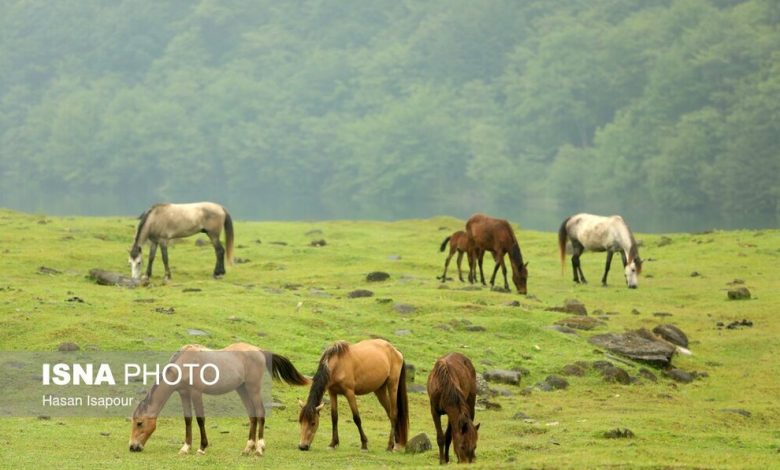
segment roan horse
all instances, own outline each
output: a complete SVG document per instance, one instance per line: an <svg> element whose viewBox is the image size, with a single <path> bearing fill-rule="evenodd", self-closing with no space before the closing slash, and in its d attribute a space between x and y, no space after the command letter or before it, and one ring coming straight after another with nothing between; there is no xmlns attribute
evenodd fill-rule
<svg viewBox="0 0 780 470"><path fill-rule="evenodd" d="M490 283L493 287L499 266L501 267L504 279L504 286L508 291L507 272L503 256L508 253L513 273L512 278L517 291L521 294L527 294L528 262L524 263L519 244L510 225L506 220L493 218L482 214L475 214L470 217L466 224L466 231L469 238L473 241L474 257L479 267L482 285L486 285L482 267L485 250L491 252L496 262ZM476 280L476 271L469 275L470 280Z"/></svg>
<svg viewBox="0 0 780 470"><path fill-rule="evenodd" d="M234 343L221 350L211 350L199 345L186 345L171 357L169 364L176 364L182 373L178 377L173 368L167 369L167 378L159 377L159 383L153 386L134 411L129 446L130 451L141 451L156 428L157 417L174 391L178 392L182 402L185 425L185 442L178 453L187 454L192 446L192 406L194 405L196 418L200 433L200 446L198 453L203 455L208 444L206 433L202 394L219 395L235 390L239 395L250 419L249 438L243 453L262 455L265 448L264 434L265 412L261 391L265 371L269 370L273 377L295 385L308 385L311 381L299 373L287 358L245 343Z"/></svg>
<svg viewBox="0 0 780 470"><path fill-rule="evenodd" d="M449 463L449 446L452 441L454 451L459 463L472 463L476 459L475 453L478 437L479 424L474 426L476 393L477 393L476 374L473 364L467 357L455 351L438 359L428 377L427 387L430 403L431 412L436 430L440 464ZM441 417L444 413L449 417L446 432L442 432Z"/></svg>
<svg viewBox="0 0 780 470"><path fill-rule="evenodd" d="M458 275L461 282L464 282L461 267L464 252L467 256L467 260L469 265L469 272L473 271L473 249L471 241L465 231L460 230L455 232L451 235L444 239L440 247L440 251L444 252L449 241L450 247L449 254L445 260L444 271L441 277L441 282L446 282L446 277L448 266L453 255L457 252L457 261Z"/></svg>
<svg viewBox="0 0 780 470"><path fill-rule="evenodd" d="M580 256L586 249L599 252L607 251L606 265L602 279L602 285L607 286L607 277L610 267L613 254L619 251L623 263L626 282L629 288L636 288L638 284L638 277L642 269L642 261L639 256L638 246L632 232L621 217L617 215L606 217L583 213L579 213L564 220L559 229L558 238L562 273L565 265L565 251L567 239L572 241L572 262L574 283L587 282L581 268L580 261Z"/></svg>
<svg viewBox="0 0 780 470"><path fill-rule="evenodd" d="M329 448L335 448L339 445L337 395L345 395L351 409L353 420L359 432L362 450L367 450L367 438L363 430L355 396L373 392L385 410L391 424L387 450L400 450L406 445L409 425L409 411L405 379L405 362L402 354L386 340L372 339L359 342L351 345L343 341L337 342L323 352L306 403L299 401L301 408L299 417L300 431L299 450L309 450L318 427L320 418L319 414L324 405L321 401L327 390L330 399L332 426L332 438Z"/></svg>
<svg viewBox="0 0 780 470"><path fill-rule="evenodd" d="M213 275L218 278L225 274L225 257L232 266L234 236L232 220L227 210L220 205L209 202L183 204L156 204L141 214L134 242L131 248L129 262L131 266L131 276L136 279L140 278L143 267L142 246L147 240L151 242L146 276L151 278L153 261L159 244L165 269L165 278L170 279L171 275L169 267L167 247L170 240L190 236L200 232L207 234L214 248L216 256L216 264ZM227 251L220 244L220 235L224 225Z"/></svg>

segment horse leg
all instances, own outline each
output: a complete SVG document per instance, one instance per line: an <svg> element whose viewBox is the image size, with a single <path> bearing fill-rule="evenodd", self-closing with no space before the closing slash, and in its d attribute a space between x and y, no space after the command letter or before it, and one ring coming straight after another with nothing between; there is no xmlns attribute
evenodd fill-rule
<svg viewBox="0 0 780 470"><path fill-rule="evenodd" d="M151 278L152 272L152 267L156 253L157 248L158 244L154 242L151 242L150 247L148 263L146 271L146 274L147 278Z"/></svg>
<svg viewBox="0 0 780 470"><path fill-rule="evenodd" d="M255 422L257 423L257 437L255 443L255 447L254 454L257 456L262 456L265 448L264 434L265 416L265 410L260 387L260 382L254 382L252 383L245 383L244 386L250 403L251 409L250 416L255 418Z"/></svg>
<svg viewBox="0 0 780 470"><path fill-rule="evenodd" d="M483 269L483 263L485 250L480 250L477 256L478 256L478 261L477 259L482 286L486 286Z"/></svg>
<svg viewBox="0 0 780 470"><path fill-rule="evenodd" d="M448 418L448 424L445 433L445 444L444 449L445 459L445 463L449 463L449 448L452 441L452 423L450 423Z"/></svg>
<svg viewBox="0 0 780 470"><path fill-rule="evenodd" d="M332 432L332 439L329 448L333 449L337 448L339 444L338 429L338 417L337 398L337 394L334 392L329 392L331 408Z"/></svg>
<svg viewBox="0 0 780 470"><path fill-rule="evenodd" d="M188 391L180 391L179 395L181 399L185 425L185 441L178 454L188 454L192 444L192 405L191 398Z"/></svg>
<svg viewBox="0 0 780 470"><path fill-rule="evenodd" d="M240 397L244 405L249 418L250 426L248 441L245 447L242 451L242 455L249 455L255 452L256 446L256 440L257 418L254 412L254 407L244 384L238 387L236 390Z"/></svg>
<svg viewBox="0 0 780 470"><path fill-rule="evenodd" d="M391 401L389 395L389 391L387 386L382 386L374 392L377 398L384 409L391 423L391 429L388 442L387 451L392 451L395 443L395 417L392 412L391 405Z"/></svg>
<svg viewBox="0 0 780 470"><path fill-rule="evenodd" d="M435 405L431 404L431 413L436 431L436 438L439 451L439 463L442 464L446 463L448 460L448 456L446 455L444 450L445 438L441 423L441 416L436 409Z"/></svg>
<svg viewBox="0 0 780 470"><path fill-rule="evenodd" d="M461 270L463 256L463 252L462 251L458 251L457 261L458 273L459 281L464 282L462 274L462 268Z"/></svg>
<svg viewBox="0 0 780 470"><path fill-rule="evenodd" d="M171 273L169 265L169 261L167 247L167 243L163 242L160 246L161 248L161 252L165 270L165 279L170 280L171 278Z"/></svg>
<svg viewBox="0 0 780 470"><path fill-rule="evenodd" d="M441 277L441 279L442 283L446 282L446 278L448 266L454 253L451 249L445 261L444 270L444 271Z"/></svg>
<svg viewBox="0 0 780 470"><path fill-rule="evenodd" d="M209 232L208 235L214 247L215 251L216 259L216 263L215 268L213 274L214 278L219 278L226 273L224 263L225 251L220 241L218 232L216 233Z"/></svg>
<svg viewBox="0 0 780 470"><path fill-rule="evenodd" d="M608 272L609 272L612 259L614 253L611 251L607 251L606 263L605 268L604 274L602 280L602 284L605 288L607 285L607 280Z"/></svg>
<svg viewBox="0 0 780 470"><path fill-rule="evenodd" d="M494 262L495 262L493 274L492 274L490 283L492 288L494 286L495 278L497 274L499 267L502 267L504 270L504 277L505 275L505 268L503 264L503 252L497 252L494 256Z"/></svg>
<svg viewBox="0 0 780 470"><path fill-rule="evenodd" d="M205 454L205 450L208 445L208 441L205 426L205 416L201 392L194 392L192 395L192 400L194 405L196 416L196 420L199 427L200 435L200 447L197 452L199 455Z"/></svg>
<svg viewBox="0 0 780 470"><path fill-rule="evenodd" d="M361 443L361 450L366 451L368 450L367 445L368 439L363 430L362 426L362 422L360 417L355 395L354 390L349 389L345 391L345 395L351 409L353 417L353 421L357 427L360 435Z"/></svg>

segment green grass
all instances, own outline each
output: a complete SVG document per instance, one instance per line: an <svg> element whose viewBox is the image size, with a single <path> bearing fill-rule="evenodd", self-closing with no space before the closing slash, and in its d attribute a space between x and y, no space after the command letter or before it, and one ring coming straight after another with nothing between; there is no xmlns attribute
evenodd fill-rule
<svg viewBox="0 0 780 470"><path fill-rule="evenodd" d="M323 347L338 339L357 341L373 335L390 339L417 368L416 382L423 384L436 357L458 350L470 357L478 369L524 367L531 372L520 387L500 385L513 395L494 398L501 410L479 410L478 467L584 468L623 467L672 468L763 468L780 466L780 423L778 365L780 327L777 320L780 232L773 230L667 235L673 243L659 248L660 235L638 234L646 269L637 290L626 289L616 263L607 289L598 285L605 256L591 253L582 256L583 269L593 284L573 285L569 262L562 278L554 234L521 230L517 232L530 272L529 297L483 290L467 291L457 280L439 288L444 256L437 250L443 238L464 224L452 218L390 222L236 222L237 256L250 262L229 267L224 280L212 280L213 250L186 238L170 250L173 281L165 285L159 255L150 287L133 289L98 286L84 275L93 267L129 273L126 261L136 221L130 218L47 217L0 210L0 306L0 350L53 352L63 340L102 351L173 350L193 341L217 348L241 340L288 356L303 373L312 374ZM342 399L339 450L327 451L331 424L325 419L309 453L298 451L297 398L306 398L306 389L274 384L273 395L287 408L274 411L266 426L267 453L262 459L241 457L247 431L246 418L208 418L210 445L206 456L177 456L184 434L181 418L163 418L143 453L132 454L126 450L130 426L124 418L0 418L0 466L18 468L81 468L304 467L437 466L436 451L418 455L390 454L383 451L389 425L373 395L357 399L371 450L360 453L358 436ZM684 386L665 379L626 386L604 383L596 373L570 378L568 390L521 395L521 390L574 361L604 359L604 354L586 341L589 335L671 322L688 334L694 356L673 359L678 368L708 372L709 376ZM569 298L579 298L591 311L617 312L601 328L572 337L547 328L565 315L544 310ZM411 393L411 433L434 433L425 394ZM747 301L726 301L727 282L742 278L755 297ZM601 434L614 427L627 427L637 435L634 439L605 440ZM715 323L750 318L755 326L738 330L718 329ZM389 282L367 283L364 275L377 269L392 274ZM345 294L360 287L376 292L373 298L348 299ZM416 313L402 315L393 311L393 302L415 305ZM486 327L486 332L469 332L460 327L462 319ZM58 269L62 275L37 274L40 265ZM206 330L209 337L187 336L188 327ZM742 408L751 412L749 419L721 409ZM175 307L174 315L157 314L156 307ZM512 419L518 410L528 414L532 422ZM325 238L326 247L310 247L310 240ZM655 312L670 312L672 317L656 317ZM624 366L634 376L639 366ZM201 288L201 292L185 293L184 288ZM86 302L65 302L76 295ZM505 305L519 299L520 308ZM179 407L176 397L168 406ZM405 328L411 335L395 334ZM322 234L306 235L315 228Z"/></svg>

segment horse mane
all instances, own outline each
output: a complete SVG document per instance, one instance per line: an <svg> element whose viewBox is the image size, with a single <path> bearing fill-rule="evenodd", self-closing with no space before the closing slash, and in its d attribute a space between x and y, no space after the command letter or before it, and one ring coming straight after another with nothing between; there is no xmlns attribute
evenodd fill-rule
<svg viewBox="0 0 780 470"><path fill-rule="evenodd" d="M313 378L307 402L303 409L304 415L313 414L315 409L319 405L326 390L330 377L330 372L328 362L333 356L338 357L349 350L349 344L345 341L338 341L326 349L322 355L316 372Z"/></svg>
<svg viewBox="0 0 780 470"><path fill-rule="evenodd" d="M637 242L629 226L623 221L624 226L628 232L630 240L630 244L628 256L628 262L634 261L636 268L637 274L641 274L642 268L642 261L639 255L638 246Z"/></svg>
<svg viewBox="0 0 780 470"><path fill-rule="evenodd" d="M139 403L134 413L134 417L144 412L151 402L152 397L159 385L159 380L150 388L145 397ZM181 353L190 348L198 345L188 345L183 346L180 350L175 352L171 357L168 362L168 364L173 363L180 357Z"/></svg>
<svg viewBox="0 0 780 470"><path fill-rule="evenodd" d="M467 406L463 392L457 386L451 376L449 371L449 367L443 362L439 362L433 372L433 376L439 386L441 392L439 405L443 408L451 406L461 409Z"/></svg>
<svg viewBox="0 0 780 470"><path fill-rule="evenodd" d="M147 221L150 214L157 208L168 204L160 203L154 203L150 208L146 210L138 217L139 221L134 241L134 247L137 246L139 241L141 232Z"/></svg>

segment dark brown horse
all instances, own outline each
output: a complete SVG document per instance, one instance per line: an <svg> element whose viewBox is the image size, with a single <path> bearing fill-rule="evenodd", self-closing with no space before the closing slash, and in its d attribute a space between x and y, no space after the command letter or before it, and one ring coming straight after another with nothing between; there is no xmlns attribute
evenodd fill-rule
<svg viewBox="0 0 780 470"><path fill-rule="evenodd" d="M208 202L185 204L155 204L141 215L136 234L130 253L131 276L136 279L140 278L143 266L142 247L145 242L150 241L150 250L146 276L151 278L153 261L159 244L165 269L165 279L171 279L171 273L169 268L167 246L171 239L187 237L199 233L206 233L215 249L216 263L213 275L216 279L225 274L225 257L229 264L233 264L233 252L234 236L232 220L227 210L220 205ZM224 225L226 249L220 244L220 235Z"/></svg>
<svg viewBox="0 0 780 470"><path fill-rule="evenodd" d="M374 393L384 408L391 424L387 451L403 449L407 442L409 422L405 374L405 365L403 355L389 342L379 339L371 339L351 345L343 341L337 342L327 349L321 357L317 371L314 376L307 403L299 402L301 409L299 420L301 432L299 450L309 450L318 427L320 418L319 414L324 405L321 401L326 390L330 398L332 426L332 440L328 447L335 448L339 445L337 395L345 395L351 409L353 421L359 431L362 449L367 450L367 438L363 430L355 396Z"/></svg>
<svg viewBox="0 0 780 470"><path fill-rule="evenodd" d="M507 272L503 256L508 253L513 273L512 278L517 291L521 294L527 294L528 262L524 263L520 247L518 242L510 225L506 220L493 218L483 214L475 214L469 218L466 224L466 232L473 242L475 260L478 265L482 284L486 285L482 266L485 250L493 254L496 264L490 282L493 287L499 266L501 267L504 279L504 286L508 291ZM477 279L475 271L469 278Z"/></svg>
<svg viewBox="0 0 780 470"><path fill-rule="evenodd" d="M440 247L440 251L444 252L449 241L450 247L449 254L445 260L444 271L440 279L442 282L446 282L446 278L448 266L453 255L457 252L457 261L458 275L461 282L464 282L461 267L463 255L466 254L469 267L469 273L471 273L473 266L473 244L469 238L465 231L460 230L455 232L451 235L444 239Z"/></svg>
<svg viewBox="0 0 780 470"><path fill-rule="evenodd" d="M185 345L170 359L169 364L174 365L181 371L177 379L171 370L172 377L160 378L159 383L154 385L133 413L129 450L135 452L141 451L156 428L157 417L172 394L178 392L182 402L185 424L185 441L179 453L185 454L190 451L192 444L192 409L194 405L196 419L200 432L200 447L197 452L202 455L208 445L205 426L205 417L202 398L202 394L219 395L235 390L242 400L250 420L249 439L242 453L262 455L265 448L264 434L265 412L261 389L265 372L269 371L273 377L295 385L306 385L311 383L309 379L301 375L287 358L245 343L234 343L221 350L212 350L200 345Z"/></svg>
<svg viewBox="0 0 780 470"><path fill-rule="evenodd" d="M476 393L477 394L476 373L472 363L466 356L455 352L446 355L438 359L428 377L427 387L430 403L431 412L436 430L440 464L449 463L449 445L453 443L453 449L459 463L472 463L475 459L475 450L477 445L479 424L474 426ZM441 417L445 413L448 418L446 432L442 432Z"/></svg>

